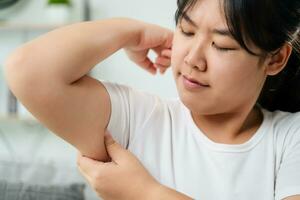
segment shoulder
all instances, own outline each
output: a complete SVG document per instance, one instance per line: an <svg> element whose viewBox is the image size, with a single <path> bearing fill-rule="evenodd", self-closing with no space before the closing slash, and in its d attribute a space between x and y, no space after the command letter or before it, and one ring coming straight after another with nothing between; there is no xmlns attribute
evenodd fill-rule
<svg viewBox="0 0 300 200"><path fill-rule="evenodd" d="M101 82L109 93L111 94L114 93L121 93L129 95L138 95L142 96L146 98L151 98L151 97L155 98L159 98L157 97L159 96L146 91L131 87L131 86L120 83L113 82L101 80Z"/></svg>
<svg viewBox="0 0 300 200"><path fill-rule="evenodd" d="M271 115L274 131L287 132L293 131L294 132L298 132L299 135L300 133L300 112L290 113L291 112L277 111L272 111L274 112L269 112L270 117ZM266 112L268 112L267 110Z"/></svg>
<svg viewBox="0 0 300 200"><path fill-rule="evenodd" d="M121 110L121 108L126 108L126 112L131 113L131 117L132 117L136 120L143 119L144 122L151 119L161 120L166 117L171 116L178 115L182 110L182 106L180 102L179 98L162 98L158 95L122 84L105 81L101 81L109 94L112 104L112 110L116 109Z"/></svg>
<svg viewBox="0 0 300 200"><path fill-rule="evenodd" d="M148 92L133 88L133 87L126 85L118 83L106 81L101 81L109 94L110 97L112 101L115 101L119 103L121 102L125 102L132 105L131 106L131 107L139 105L152 104L156 103L154 102L156 101L160 101L160 99L157 95L149 93Z"/></svg>
<svg viewBox="0 0 300 200"><path fill-rule="evenodd" d="M271 122L271 127L270 127L272 132L274 141L277 151L279 151L282 153L287 150L292 148L296 145L300 143L300 112L291 113L289 112L279 111L275 111L271 112L264 110L265 115L266 117L267 115Z"/></svg>

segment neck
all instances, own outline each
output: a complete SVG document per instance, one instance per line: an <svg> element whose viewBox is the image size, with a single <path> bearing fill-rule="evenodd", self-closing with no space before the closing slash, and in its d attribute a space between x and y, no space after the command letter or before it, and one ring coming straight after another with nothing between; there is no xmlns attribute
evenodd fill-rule
<svg viewBox="0 0 300 200"><path fill-rule="evenodd" d="M253 136L260 125L263 119L262 113L258 107L254 106L250 107L252 108L244 109L238 112L226 113L211 115L195 115L193 112L192 114L195 123L198 127L207 137L216 142L221 143L232 144L243 143L249 139Z"/></svg>

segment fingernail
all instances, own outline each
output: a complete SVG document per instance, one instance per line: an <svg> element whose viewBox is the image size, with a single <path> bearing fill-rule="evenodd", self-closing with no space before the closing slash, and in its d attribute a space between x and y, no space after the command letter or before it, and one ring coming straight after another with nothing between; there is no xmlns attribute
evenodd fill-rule
<svg viewBox="0 0 300 200"><path fill-rule="evenodd" d="M112 138L111 134L108 132L106 132L104 136L107 138Z"/></svg>
<svg viewBox="0 0 300 200"><path fill-rule="evenodd" d="M152 73L154 75L156 75L157 71L156 70L154 71L149 72Z"/></svg>

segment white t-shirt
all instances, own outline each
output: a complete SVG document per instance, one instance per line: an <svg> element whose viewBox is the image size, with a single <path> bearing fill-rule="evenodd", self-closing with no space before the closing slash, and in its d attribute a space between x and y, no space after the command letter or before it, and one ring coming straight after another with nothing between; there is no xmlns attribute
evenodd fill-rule
<svg viewBox="0 0 300 200"><path fill-rule="evenodd" d="M255 134L246 143L234 145L216 143L209 139L195 124L188 109L182 103L179 99L162 100L157 96L138 91L122 85L104 82L106 88L110 95L112 106L112 111L108 129L116 140L125 148L129 150L142 162L145 167L160 183L183 193L195 199L206 200L279 200L292 195L300 194L300 113L294 114L280 111L272 112L262 109L264 117L263 122Z"/></svg>

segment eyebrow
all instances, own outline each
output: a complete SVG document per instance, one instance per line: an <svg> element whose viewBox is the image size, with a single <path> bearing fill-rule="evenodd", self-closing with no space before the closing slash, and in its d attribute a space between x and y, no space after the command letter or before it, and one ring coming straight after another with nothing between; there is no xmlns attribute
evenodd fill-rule
<svg viewBox="0 0 300 200"><path fill-rule="evenodd" d="M212 33L224 36L229 36L227 37L233 38L233 37L229 30L227 29L214 29L213 28ZM191 25L196 28L198 28L198 26L185 12L182 16L182 17L185 21Z"/></svg>
<svg viewBox="0 0 300 200"><path fill-rule="evenodd" d="M213 29L212 33L213 32L215 34L222 35L223 36L227 36L233 38L233 36L232 35L228 29Z"/></svg>
<svg viewBox="0 0 300 200"><path fill-rule="evenodd" d="M183 13L182 18L191 25L197 28L198 28L197 24L185 13Z"/></svg>

